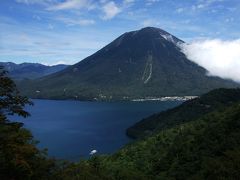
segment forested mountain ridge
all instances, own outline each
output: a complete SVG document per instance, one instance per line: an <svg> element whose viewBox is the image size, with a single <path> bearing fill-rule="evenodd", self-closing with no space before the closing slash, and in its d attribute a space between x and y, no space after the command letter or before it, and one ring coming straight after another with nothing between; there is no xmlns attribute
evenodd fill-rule
<svg viewBox="0 0 240 180"><path fill-rule="evenodd" d="M175 108L158 113L146 118L145 118L127 129L127 135L133 138L139 138L150 135L161 130L178 125L194 120L210 112L223 108L223 109L235 103L240 101L240 89L217 89L203 95L198 98L187 101L180 105Z"/></svg>
<svg viewBox="0 0 240 180"><path fill-rule="evenodd" d="M55 73L64 69L69 65L60 64L51 66L44 65L39 63L24 63L18 64L10 62L0 62L0 66L2 66L9 72L9 76L14 79L17 80L30 79L34 79L38 78Z"/></svg>

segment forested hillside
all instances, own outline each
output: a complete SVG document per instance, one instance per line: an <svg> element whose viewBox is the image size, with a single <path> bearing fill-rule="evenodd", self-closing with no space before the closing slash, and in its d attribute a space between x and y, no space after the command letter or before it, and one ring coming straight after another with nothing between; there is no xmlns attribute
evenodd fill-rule
<svg viewBox="0 0 240 180"><path fill-rule="evenodd" d="M94 157L88 161L84 161L66 168L60 175L65 179L77 178L77 177L89 179L157 179L238 179L240 176L240 125L240 104L238 103L224 109L218 110L202 116L190 122L182 124L178 126L160 131L152 136L136 142L125 147L118 152L110 156Z"/></svg>
<svg viewBox="0 0 240 180"><path fill-rule="evenodd" d="M10 62L0 62L0 66L2 66L9 72L9 76L15 80L32 79L40 78L41 77L55 73L64 69L68 67L68 65L61 64L49 66L38 63L25 63L17 64Z"/></svg>
<svg viewBox="0 0 240 180"><path fill-rule="evenodd" d="M199 98L198 98L184 102L183 104L175 108L156 114L155 114L140 121L131 127L127 129L127 135L133 138L140 138L151 134L157 131L178 125L187 122L192 121L208 113L218 109L223 109L235 103L240 101L240 89L217 89L203 95Z"/></svg>
<svg viewBox="0 0 240 180"><path fill-rule="evenodd" d="M79 180L83 179L90 180L110 180L121 179L125 180L170 179L177 179L181 180L192 179L238 179L240 175L240 96L239 89L223 89L215 90L195 100L189 101L174 109L167 111L169 122L165 118L165 123L160 123L154 131L154 132L124 147L117 152L111 155L94 155L89 159L75 163L50 159L45 150L40 150L36 147L36 143L30 131L24 128L22 123L16 123L7 119L14 114L26 117L29 115L24 109L24 104L32 104L27 98L20 95L13 81L7 77L3 70L0 74L0 158L0 179L9 180L17 179L44 180ZM152 115L151 120L154 119Z"/></svg>

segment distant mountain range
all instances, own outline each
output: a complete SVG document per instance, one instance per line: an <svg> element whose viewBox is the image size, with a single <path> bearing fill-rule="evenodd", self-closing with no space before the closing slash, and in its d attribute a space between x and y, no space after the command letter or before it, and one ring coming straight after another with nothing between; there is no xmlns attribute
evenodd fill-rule
<svg viewBox="0 0 240 180"><path fill-rule="evenodd" d="M55 73L64 69L69 65L66 65L62 64L51 66L47 66L42 64L36 63L25 63L17 64L10 62L0 62L0 66L4 66L7 71L8 71L10 76L14 79L16 80L29 79L34 79L45 76L50 74Z"/></svg>
<svg viewBox="0 0 240 180"><path fill-rule="evenodd" d="M109 44L95 53L76 64L54 74L32 81L25 81L20 86L24 94L37 98L63 99L74 98L82 100L116 100L151 97L197 95L207 92L213 89L222 87L229 88L237 87L240 85L230 80L225 80L218 77L214 77L206 76L207 72L204 68L199 66L186 58L179 47L179 44L185 43L181 40L160 28L148 27L139 30L125 33Z"/></svg>

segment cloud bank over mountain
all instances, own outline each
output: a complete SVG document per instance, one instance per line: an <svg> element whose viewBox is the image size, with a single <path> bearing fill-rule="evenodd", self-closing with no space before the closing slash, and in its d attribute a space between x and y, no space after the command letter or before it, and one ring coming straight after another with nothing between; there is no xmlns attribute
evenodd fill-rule
<svg viewBox="0 0 240 180"><path fill-rule="evenodd" d="M182 51L184 53L185 53L188 59L194 62L208 70L210 76L218 76L224 78L231 79L235 81L240 82L240 39L224 41L225 40L216 39L213 39L209 40L201 40L195 41L181 45Z"/></svg>

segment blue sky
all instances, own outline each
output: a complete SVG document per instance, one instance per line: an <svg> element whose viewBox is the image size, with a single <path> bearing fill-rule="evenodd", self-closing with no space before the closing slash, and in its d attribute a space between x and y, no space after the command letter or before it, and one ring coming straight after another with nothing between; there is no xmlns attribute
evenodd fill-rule
<svg viewBox="0 0 240 180"><path fill-rule="evenodd" d="M27 62L38 62L51 65L52 64L63 63L72 64L81 60L95 52L125 32L139 29L146 26L153 26L161 28L188 42L197 39L207 38L212 39L232 40L240 37L240 0L119 0L115 1L107 0L12 0L0 0L0 61L10 61L18 63Z"/></svg>

